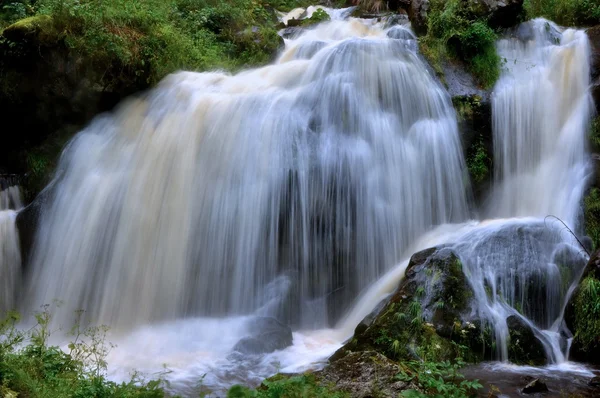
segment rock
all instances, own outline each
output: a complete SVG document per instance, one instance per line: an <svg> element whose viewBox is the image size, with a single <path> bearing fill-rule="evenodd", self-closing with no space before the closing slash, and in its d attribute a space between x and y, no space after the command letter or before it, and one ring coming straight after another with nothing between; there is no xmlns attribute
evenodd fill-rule
<svg viewBox="0 0 600 398"><path fill-rule="evenodd" d="M544 365L547 361L544 347L540 340L536 338L532 328L519 316L513 315L507 319L507 324L509 331L508 354L508 358L510 362L517 364L536 366Z"/></svg>
<svg viewBox="0 0 600 398"><path fill-rule="evenodd" d="M408 14L405 10L401 10L396 14L394 14L389 16L385 18L384 28L389 28L393 26L400 25L405 25L409 23L409 19Z"/></svg>
<svg viewBox="0 0 600 398"><path fill-rule="evenodd" d="M475 3L478 3L483 11L482 17L488 18L488 25L494 28L505 28L513 26L518 23L523 13L523 6L524 0L480 0Z"/></svg>
<svg viewBox="0 0 600 398"><path fill-rule="evenodd" d="M352 397L359 398L376 397L397 397L403 390L416 388L408 383L397 380L396 376L400 371L399 365L379 353L372 351L351 353L343 358L332 363L322 371L313 373L318 381L325 385L335 385L336 390L340 390L348 393Z"/></svg>
<svg viewBox="0 0 600 398"><path fill-rule="evenodd" d="M538 379L535 379L532 381L523 388L522 392L525 394L533 394L547 392L548 390L547 386L546 385L542 380Z"/></svg>
<svg viewBox="0 0 600 398"><path fill-rule="evenodd" d="M287 348L293 344L293 338L291 329L274 318L263 317L249 321L247 328L252 332L251 336L242 338L234 347L233 351L241 354L250 355L269 353Z"/></svg>
<svg viewBox="0 0 600 398"><path fill-rule="evenodd" d="M462 321L470 312L470 301L474 294L462 270L462 264L450 248L438 247L425 250L413 255L408 265L405 277L388 302L378 314L374 321L367 320L358 327L353 338L333 355L331 360L336 361L352 352L373 350L382 353L392 359L418 359L423 357L439 360L452 360L457 353L453 348L453 339L462 339L465 334L461 333Z"/></svg>
<svg viewBox="0 0 600 398"><path fill-rule="evenodd" d="M600 76L600 25L589 28L586 32L589 39L591 50L591 60L592 78L595 82Z"/></svg>
<svg viewBox="0 0 600 398"><path fill-rule="evenodd" d="M297 27L288 27L284 29L283 29L280 34L285 39L293 39L299 36L304 30L303 28Z"/></svg>
<svg viewBox="0 0 600 398"><path fill-rule="evenodd" d="M600 377L596 376L597 377L593 377L588 383L589 386L594 387L600 387Z"/></svg>
<svg viewBox="0 0 600 398"><path fill-rule="evenodd" d="M22 262L26 268L29 263L31 253L38 228L43 208L47 206L52 199L53 193L54 191L52 186L49 186L37 196L33 202L18 212L16 220L16 225L18 230Z"/></svg>
<svg viewBox="0 0 600 398"><path fill-rule="evenodd" d="M417 34L422 35L426 34L427 30L427 18L430 5L429 0L413 0L408 11L409 16L413 29Z"/></svg>

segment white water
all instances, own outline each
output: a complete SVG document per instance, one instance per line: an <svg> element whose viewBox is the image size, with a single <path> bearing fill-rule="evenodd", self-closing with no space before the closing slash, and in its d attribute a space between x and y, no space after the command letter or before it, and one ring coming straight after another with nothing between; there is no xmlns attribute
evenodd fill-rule
<svg viewBox="0 0 600 398"><path fill-rule="evenodd" d="M579 210L578 204L583 192L590 171L586 152L587 132L593 108L593 102L590 92L590 47L585 31L568 29L561 33L557 25L542 19L536 19L522 26L520 30L529 36L527 42L512 38L500 40L497 45L499 55L506 60L505 70L493 91L493 114L495 178L496 189L493 193L489 214L494 217L534 216L543 217L551 214L560 218L573 228L576 224Z"/></svg>
<svg viewBox="0 0 600 398"><path fill-rule="evenodd" d="M509 66L494 92L494 118L495 160L500 167L490 215L539 217L467 222L467 182L454 113L446 93L427 72L415 52L415 37L404 27L383 28L384 24L345 18L344 12L330 12L334 20L286 40L286 50L274 65L232 76L221 73L180 73L169 77L147 97L127 101L115 114L99 118L70 144L63 157L52 203L44 212L27 287L27 311L60 298L65 303L56 315L57 323L68 325L75 309L86 308L87 318L113 327L109 340L119 345L108 358L111 378L125 379L134 368L152 376L167 365L173 390L191 394L204 373L204 385L218 390L239 382L253 384L278 371L300 371L317 367L350 336L356 324L398 286L412 252L450 242L467 269L480 306L474 310L495 325L499 359L505 359L506 317L520 308L541 336L556 336L569 281L575 281L581 257L572 239L553 224L547 229L542 218L551 212L574 226L587 173L584 132L589 116L589 93L585 82L589 53L584 33L571 30L558 35L559 44L546 41L535 21L536 41L526 45L500 41L499 51L529 63L529 67ZM229 356L236 342L249 333L244 324L254 315L274 315L297 326L292 347L267 355L241 359ZM559 338L545 338L552 361L565 359ZM570 257L568 275L555 272L564 253ZM524 288L531 280L540 284L539 291ZM352 305L333 329L327 329Z"/></svg>
<svg viewBox="0 0 600 398"><path fill-rule="evenodd" d="M332 325L359 292L396 264L411 242L437 224L466 219L465 169L455 117L449 97L427 71L407 40L389 39L381 26L354 20L334 20L289 41L277 64L239 74L182 72L168 77L149 96L125 102L115 114L99 118L71 142L61 161L61 171L52 203L44 212L33 257L27 297L30 309L57 299L65 303L55 318L59 324L68 324L75 309L86 308L86 318L123 330L141 325L192 316L215 316L248 314L260 310L303 328Z"/></svg>
<svg viewBox="0 0 600 398"><path fill-rule="evenodd" d="M0 317L5 311L15 309L17 297L18 289L21 283L21 256L18 235L15 222L16 218L16 210L22 209L22 201L20 191L18 187L10 182L0 178Z"/></svg>

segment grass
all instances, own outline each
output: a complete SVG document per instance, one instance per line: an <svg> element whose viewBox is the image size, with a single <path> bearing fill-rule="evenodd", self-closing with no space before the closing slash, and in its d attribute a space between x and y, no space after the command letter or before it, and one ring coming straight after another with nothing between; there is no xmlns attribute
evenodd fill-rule
<svg viewBox="0 0 600 398"><path fill-rule="evenodd" d="M319 384L314 376L308 375L289 377L278 375L264 381L258 389L251 389L238 385L231 388L227 394L227 398L303 398L307 397L316 398L345 398L350 396L343 392L334 390L333 386L323 386Z"/></svg>
<svg viewBox="0 0 600 398"><path fill-rule="evenodd" d="M30 398L87 398L91 397L104 398L157 398L165 396L164 386L166 382L160 379L148 381L137 375L132 376L131 380L125 383L115 383L106 378L106 357L112 347L105 342L107 328L91 328L84 331L74 328L71 335L73 339L68 346L68 351L64 351L60 348L49 344L50 332L48 328L50 317L47 307L35 315L37 322L35 326L25 331L16 328L20 316L13 313L0 322L0 396L7 398L25 397Z"/></svg>
<svg viewBox="0 0 600 398"><path fill-rule="evenodd" d="M528 18L544 17L562 25L569 26L585 26L594 25L600 23L600 0L525 0L524 5Z"/></svg>

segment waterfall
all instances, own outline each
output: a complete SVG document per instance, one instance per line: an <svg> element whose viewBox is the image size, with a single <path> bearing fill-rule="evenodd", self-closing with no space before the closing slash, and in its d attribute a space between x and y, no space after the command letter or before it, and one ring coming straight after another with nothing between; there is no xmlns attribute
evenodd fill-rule
<svg viewBox="0 0 600 398"><path fill-rule="evenodd" d="M522 25L496 45L506 64L492 95L495 181L485 213L489 220L468 220L469 186L455 116L449 96L420 59L416 37L408 27L347 17L350 10L334 11L327 9L333 20L310 28L285 30L285 48L274 64L234 74L181 72L169 76L150 92L125 101L114 112L98 117L66 146L55 179L48 188L20 302L26 313L59 299L64 305L54 311L54 326L69 327L79 309L85 310L83 322L109 325L122 340L111 358L119 367L156 372L165 363L176 362L179 382L196 383L199 375L209 373L208 385L224 386L261 378L278 371L293 372L305 369L338 348L364 316L398 286L412 253L441 244L450 245L460 258L476 299L472 313L494 328L498 359L507 360L508 317L515 314L531 327L546 347L550 361L563 362L567 335L561 322L566 301L587 259L560 223L544 217L554 214L577 232L580 202L589 174L585 140L591 112L589 85L589 45L585 33L537 20ZM294 326L294 346L265 358L231 361L227 356L244 332L248 317L273 316ZM20 263L14 210L0 211L0 271L10 277L1 279L5 303L14 303ZM14 208L18 205L14 189L0 199ZM282 19L303 13L297 9Z"/></svg>
<svg viewBox="0 0 600 398"><path fill-rule="evenodd" d="M5 311L15 309L17 304L17 294L21 282L20 278L21 270L21 258L19 240L15 222L16 220L16 210L22 209L23 205L19 188L11 178L4 178L0 177L0 317Z"/></svg>
<svg viewBox="0 0 600 398"><path fill-rule="evenodd" d="M408 28L396 27L393 36L380 24L355 19L343 20L344 13L332 13L334 20L286 40L286 49L275 64L237 74L181 72L170 76L148 95L126 101L112 114L99 117L70 143L63 155L49 205L44 209L33 255L26 307L31 309L58 299L64 303L54 318L65 326L76 309L86 309L85 318L118 329L190 316L217 316L257 313L276 316L298 326L315 327L333 323L353 301L355 295L396 264L413 241L435 225L467 219L465 168L455 116L448 94L427 71L416 52L415 38Z"/></svg>
<svg viewBox="0 0 600 398"><path fill-rule="evenodd" d="M495 189L492 195L490 215L494 217L539 216L555 215L572 227L576 225L580 202L590 170L586 153L587 131L592 113L593 103L590 92L590 48L585 32L571 29L561 32L555 24L543 19L536 19L520 26L516 32L519 37L511 37L500 40L497 45L498 53L505 60L504 71L493 92L493 127L495 174Z"/></svg>

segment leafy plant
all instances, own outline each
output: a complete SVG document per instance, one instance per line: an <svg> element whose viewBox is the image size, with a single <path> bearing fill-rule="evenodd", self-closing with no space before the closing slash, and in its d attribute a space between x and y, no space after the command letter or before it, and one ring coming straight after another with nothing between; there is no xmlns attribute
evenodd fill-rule
<svg viewBox="0 0 600 398"><path fill-rule="evenodd" d="M254 390L238 385L231 388L227 394L227 398L302 398L306 397L317 398L343 398L348 396L345 392L335 391L331 388L325 387L318 384L314 377L307 375L292 377L287 377L283 375L277 375L269 379L265 380L259 388Z"/></svg>
<svg viewBox="0 0 600 398"><path fill-rule="evenodd" d="M466 380L463 375L459 373L459 369L466 364L460 360L455 362L434 362L412 361L402 364L403 369L397 377L400 380L414 383L419 389L413 389L405 391L400 396L406 398L429 397L450 397L461 398L469 396L482 387L478 380Z"/></svg>

